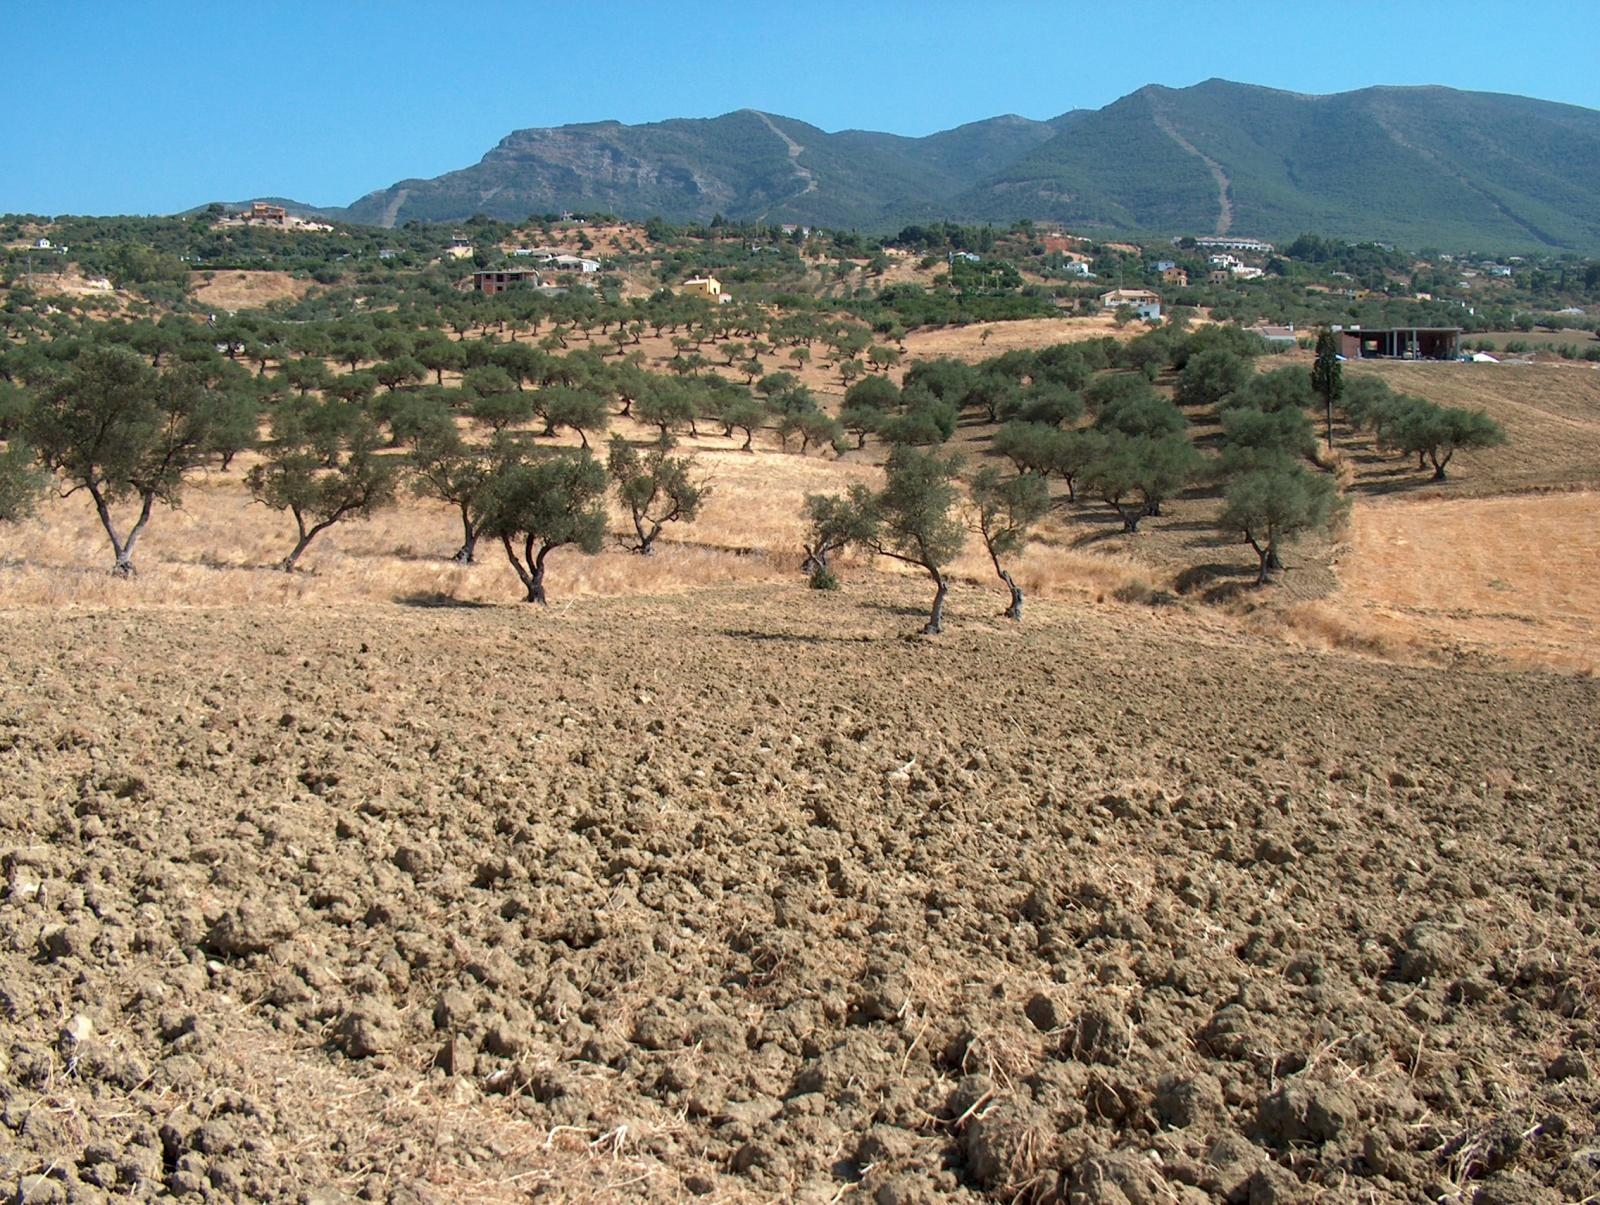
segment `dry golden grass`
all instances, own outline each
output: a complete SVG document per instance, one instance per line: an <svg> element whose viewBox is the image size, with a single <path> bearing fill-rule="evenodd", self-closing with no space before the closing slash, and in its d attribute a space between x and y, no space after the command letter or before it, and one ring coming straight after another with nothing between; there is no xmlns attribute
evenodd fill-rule
<svg viewBox="0 0 1600 1205"><path fill-rule="evenodd" d="M247 453L228 474L212 472L194 480L180 509L157 509L134 554L140 575L127 582L109 575L109 544L86 497L48 498L34 519L0 531L0 606L224 606L245 603L296 605L407 601L512 602L522 596L519 584L498 544L479 543L477 565L463 566L449 559L460 543L459 519L449 507L407 495L369 520L340 523L317 537L292 575L274 568L293 544L292 520L251 500L241 480L252 459ZM666 593L740 583L800 581L805 496L881 484L881 469L869 458L738 451L739 440L708 433L682 446L712 490L701 517L691 525L669 524L650 558L625 550L632 533L625 514L613 508L610 545L597 557L562 548L550 557L549 592L556 606L584 597ZM1053 516L1011 570L1032 597L1105 599L1148 572L1126 556L1076 550L1067 519ZM1005 599L975 535L953 569L955 577L996 589L997 608ZM841 562L847 572L915 572L891 562L849 556ZM639 425L619 420L615 429L631 438L648 436Z"/></svg>
<svg viewBox="0 0 1600 1205"><path fill-rule="evenodd" d="M1343 589L1338 603L1352 611L1360 626L1378 635L1389 629L1404 640L1477 650L1520 662L1590 672L1600 668L1600 494L1578 493L1374 504L1357 507L1351 519L1346 552L1337 566Z"/></svg>
<svg viewBox="0 0 1600 1205"><path fill-rule="evenodd" d="M191 273L191 288L194 299L201 304L215 309L235 311L264 308L274 302L297 301L306 295L314 283L308 279L297 279L288 272L224 270Z"/></svg>
<svg viewBox="0 0 1600 1205"><path fill-rule="evenodd" d="M908 334L905 343L907 359L923 359L944 356L970 361L982 360L1015 349L1032 349L1063 343L1080 342L1107 336L1128 341L1147 330L1142 324L1129 324L1119 329L1109 315L1070 317L1064 313L1061 317L1038 318L919 330Z"/></svg>
<svg viewBox="0 0 1600 1205"><path fill-rule="evenodd" d="M1581 352L1596 344L1597 337L1592 330L1566 330L1521 332L1513 330L1475 332L1463 336L1464 343L1470 346L1484 339L1495 343L1495 349L1490 353L1498 357L1508 357L1516 354L1505 351L1507 344L1520 341L1536 349L1548 349L1568 344Z"/></svg>
<svg viewBox="0 0 1600 1205"><path fill-rule="evenodd" d="M1398 391L1414 394L1441 405L1482 409L1505 427L1509 444L1483 452L1461 452L1449 466L1450 479L1439 488L1449 496L1496 493L1549 487L1600 486L1600 371L1595 366L1574 364L1522 365L1458 363L1368 363L1350 366L1351 372L1378 376ZM1370 437L1361 436L1357 444L1358 470L1362 481L1391 483L1413 492L1433 490L1426 473L1417 473L1414 462L1372 456Z"/></svg>
<svg viewBox="0 0 1600 1205"><path fill-rule="evenodd" d="M33 280L35 290L43 297L60 296L73 298L90 297L100 299L117 309L129 299L129 294L109 287L109 282L101 278L91 278L85 275L74 264L48 261L36 267ZM19 279L25 283L26 274Z"/></svg>

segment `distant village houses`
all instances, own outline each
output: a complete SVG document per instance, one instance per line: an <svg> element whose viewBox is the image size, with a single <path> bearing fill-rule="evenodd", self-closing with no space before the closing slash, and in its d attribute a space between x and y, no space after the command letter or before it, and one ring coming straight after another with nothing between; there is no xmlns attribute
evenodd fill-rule
<svg viewBox="0 0 1600 1205"><path fill-rule="evenodd" d="M589 274L598 272L601 266L600 261L573 255L554 248L542 247L518 247L510 250L508 254L513 257L528 259L539 265L556 271Z"/></svg>
<svg viewBox="0 0 1600 1205"><path fill-rule="evenodd" d="M1258 324L1247 329L1274 347L1293 348L1298 344L1298 337L1293 322L1286 325Z"/></svg>

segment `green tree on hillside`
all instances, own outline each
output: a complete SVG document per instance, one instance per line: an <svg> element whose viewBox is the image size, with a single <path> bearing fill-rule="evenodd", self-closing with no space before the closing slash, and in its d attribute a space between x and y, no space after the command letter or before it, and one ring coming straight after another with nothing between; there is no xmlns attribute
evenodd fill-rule
<svg viewBox="0 0 1600 1205"><path fill-rule="evenodd" d="M93 347L82 353L70 370L46 388L27 416L23 434L36 450L42 464L65 479L67 496L82 490L89 495L114 551L113 572L121 576L134 575L133 552L157 501L177 506L189 475L201 466L212 451L213 434L224 406L220 394L207 387L202 373L185 365L160 373L127 348ZM126 500L137 503L136 515L127 527L113 515L113 507Z"/></svg>
<svg viewBox="0 0 1600 1205"><path fill-rule="evenodd" d="M1050 496L1044 476L1029 473L1003 479L995 466L986 466L975 475L970 488L979 532L998 576L1010 591L1010 603L1003 615L1018 622L1022 619L1023 593L1000 558L1015 556L1026 545L1033 527L1050 509Z"/></svg>
<svg viewBox="0 0 1600 1205"><path fill-rule="evenodd" d="M952 512L958 495L955 483L960 463L959 456L944 457L899 445L892 451L886 465L887 483L874 502L878 523L870 545L876 553L922 568L935 584L935 594L923 635L936 635L942 631L943 609L949 586L945 571L964 543L964 531Z"/></svg>
<svg viewBox="0 0 1600 1205"><path fill-rule="evenodd" d="M1294 540L1304 532L1329 525L1342 504L1332 479L1312 473L1286 457L1260 463L1235 477L1227 486L1224 509L1217 523L1223 530L1239 532L1259 557L1257 585L1267 583L1270 571L1280 565L1278 551L1281 544Z"/></svg>
<svg viewBox="0 0 1600 1205"><path fill-rule="evenodd" d="M637 539L631 550L642 555L650 555L664 526L672 522L693 522L711 491L708 484L692 476L692 462L686 457L670 456L673 445L670 440L663 440L643 455L623 438L615 435L610 440L607 466L620 498L630 517Z"/></svg>
<svg viewBox="0 0 1600 1205"><path fill-rule="evenodd" d="M610 414L608 401L603 395L589 388L568 386L558 386L540 392L536 398L536 409L545 421L544 435L553 437L563 426L578 432L583 449L589 449L588 433L601 433L609 426Z"/></svg>
<svg viewBox="0 0 1600 1205"><path fill-rule="evenodd" d="M898 408L901 400L901 390L886 377L870 376L852 384L845 394L838 417L843 428L856 436L856 449L864 448L867 435L877 432L886 418Z"/></svg>
<svg viewBox="0 0 1600 1205"><path fill-rule="evenodd" d="M1184 435L1147 436L1112 433L1107 437L1102 454L1082 471L1085 487L1095 493L1119 515L1126 533L1136 533L1143 517L1159 514L1162 502L1188 484L1200 470L1202 460L1190 440Z"/></svg>
<svg viewBox="0 0 1600 1205"><path fill-rule="evenodd" d="M11 440L0 456L0 522L17 522L31 515L48 481L48 475L38 467L33 450L19 440Z"/></svg>
<svg viewBox="0 0 1600 1205"><path fill-rule="evenodd" d="M810 586L815 589L836 589L838 582L829 565L829 558L853 544L869 546L877 533L877 516L876 499L864 485L856 484L844 495L807 495L805 513L808 525L803 547L805 555L801 568L808 574Z"/></svg>
<svg viewBox="0 0 1600 1205"><path fill-rule="evenodd" d="M375 422L362 410L334 401L281 406L273 416L272 439L262 461L251 469L245 480L254 498L273 509L289 511L295 520L297 536L293 548L278 567L290 573L314 537L340 521L368 517L394 500L397 477L396 465L379 454L380 437Z"/></svg>
<svg viewBox="0 0 1600 1205"><path fill-rule="evenodd" d="M1484 412L1424 403L1406 410L1386 434L1386 441L1398 451L1425 457L1434 469L1433 480L1446 480L1446 468L1458 450L1487 448L1505 444L1506 436L1503 428Z"/></svg>
<svg viewBox="0 0 1600 1205"><path fill-rule="evenodd" d="M1252 366L1249 360L1222 348L1208 348L1190 357L1181 372L1175 395L1176 403L1186 406L1215 405L1230 394L1243 387L1251 376Z"/></svg>
<svg viewBox="0 0 1600 1205"><path fill-rule="evenodd" d="M431 498L455 508L462 522L463 540L452 559L465 564L475 564L475 551L480 532L485 489L493 469L494 455L488 450L468 445L452 425L427 432L419 439L409 455L412 490L420 496Z"/></svg>
<svg viewBox="0 0 1600 1205"><path fill-rule="evenodd" d="M604 498L607 484L606 470L586 449L577 453L558 453L534 459L511 456L500 461L485 484L482 532L501 540L507 557L525 588L525 602L546 604L545 577L547 556L557 548L572 545L589 554L600 552L606 529Z"/></svg>

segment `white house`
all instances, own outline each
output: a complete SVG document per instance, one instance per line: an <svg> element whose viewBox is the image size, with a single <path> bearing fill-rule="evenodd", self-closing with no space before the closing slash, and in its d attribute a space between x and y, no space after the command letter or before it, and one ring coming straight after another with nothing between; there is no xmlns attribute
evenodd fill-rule
<svg viewBox="0 0 1600 1205"><path fill-rule="evenodd" d="M1142 289L1114 289L1100 295L1099 301L1102 309L1114 311L1126 307L1131 309L1137 318L1147 320L1160 320L1162 311L1160 294Z"/></svg>
<svg viewBox="0 0 1600 1205"><path fill-rule="evenodd" d="M1240 251L1261 254L1271 254L1275 248L1272 243L1257 239L1229 236L1206 236L1196 238L1195 242L1198 247L1208 250L1219 250Z"/></svg>
<svg viewBox="0 0 1600 1205"><path fill-rule="evenodd" d="M590 274L598 271L601 265L599 261L566 254L558 254L545 261L550 267L560 271L576 272L582 274Z"/></svg>

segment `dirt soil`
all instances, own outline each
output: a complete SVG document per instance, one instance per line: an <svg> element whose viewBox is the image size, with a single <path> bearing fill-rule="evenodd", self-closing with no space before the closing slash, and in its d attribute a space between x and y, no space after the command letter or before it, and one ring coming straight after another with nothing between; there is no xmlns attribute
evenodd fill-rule
<svg viewBox="0 0 1600 1205"><path fill-rule="evenodd" d="M312 288L313 282L309 279L298 279L288 272L256 270L220 270L212 272L191 273L193 299L199 304L230 311L261 309L274 302L299 300Z"/></svg>
<svg viewBox="0 0 1600 1205"><path fill-rule="evenodd" d="M927 600L922 582L853 578L835 595L780 584L577 601L569 607L388 605L10 609L0 690L0 1186L26 1200L710 1200L914 1202L1047 1199L1059 1183L1075 1202L1584 1200L1600 1190L1600 936L1598 683L1582 677L1404 666L1289 650L1180 609L1038 603L1020 631L996 619L998 593L959 585L946 637L907 640Z"/></svg>

